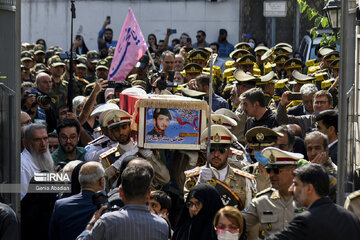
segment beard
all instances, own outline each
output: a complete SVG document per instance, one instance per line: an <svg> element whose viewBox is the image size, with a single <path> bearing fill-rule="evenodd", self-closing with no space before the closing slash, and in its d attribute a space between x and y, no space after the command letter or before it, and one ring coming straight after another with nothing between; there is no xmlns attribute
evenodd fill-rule
<svg viewBox="0 0 360 240"><path fill-rule="evenodd" d="M39 167L41 172L43 171L52 172L54 171L54 165L53 160L50 152L48 147L46 151L47 152L40 154L36 153L33 148L34 147L30 146L30 152L32 156L32 158L36 165Z"/></svg>

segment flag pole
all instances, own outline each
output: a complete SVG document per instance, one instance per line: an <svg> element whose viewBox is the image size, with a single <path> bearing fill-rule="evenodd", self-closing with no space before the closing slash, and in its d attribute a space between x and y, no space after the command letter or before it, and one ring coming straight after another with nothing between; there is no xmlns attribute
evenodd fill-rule
<svg viewBox="0 0 360 240"><path fill-rule="evenodd" d="M151 65L152 65L154 71L155 69L156 71L156 65L155 67L154 61L148 49L147 48L147 53L149 57Z"/></svg>
<svg viewBox="0 0 360 240"><path fill-rule="evenodd" d="M212 121L211 119L212 105L212 101L213 83L213 53L211 53L210 58L210 69L209 88L209 105L208 124L208 131L207 154L207 160L206 167L210 168L210 153L211 135L211 125Z"/></svg>

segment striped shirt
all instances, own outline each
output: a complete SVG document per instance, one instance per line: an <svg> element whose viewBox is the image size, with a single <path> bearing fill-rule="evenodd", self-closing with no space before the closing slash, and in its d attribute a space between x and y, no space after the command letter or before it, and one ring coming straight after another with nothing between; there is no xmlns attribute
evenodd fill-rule
<svg viewBox="0 0 360 240"><path fill-rule="evenodd" d="M165 220L159 216L151 213L146 205L138 204L129 204L126 205L118 211L106 213L99 218L91 231L85 230L78 236L77 240L88 239L95 239L114 240L118 239L145 240L155 240L168 239L169 227Z"/></svg>

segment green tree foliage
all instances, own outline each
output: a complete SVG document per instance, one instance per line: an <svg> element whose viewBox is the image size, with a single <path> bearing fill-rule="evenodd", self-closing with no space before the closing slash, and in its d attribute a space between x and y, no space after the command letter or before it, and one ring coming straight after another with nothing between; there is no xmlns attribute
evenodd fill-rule
<svg viewBox="0 0 360 240"><path fill-rule="evenodd" d="M310 29L310 33L312 37L312 39L314 39L319 36L319 34L317 30L321 28L329 28L330 26L329 21L327 17L322 15L317 11L309 6L306 0L297 0L301 14L306 14L308 18L309 21L313 21L314 23L314 27ZM323 34L322 36L323 38L321 42L321 45L330 45L336 42L336 40L340 38L335 36L336 35ZM324 0L324 6L326 5L328 0ZM335 33L339 36L340 32Z"/></svg>

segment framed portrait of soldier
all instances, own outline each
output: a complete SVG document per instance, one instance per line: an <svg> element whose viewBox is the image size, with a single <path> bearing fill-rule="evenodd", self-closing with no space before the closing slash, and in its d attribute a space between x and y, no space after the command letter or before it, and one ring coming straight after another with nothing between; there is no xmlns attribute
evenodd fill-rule
<svg viewBox="0 0 360 240"><path fill-rule="evenodd" d="M139 116L138 145L145 148L166 149L177 149L200 150L200 137L201 133L206 127L206 109L175 108L182 105L175 104L175 105L168 102L160 107L144 107L139 109ZM187 106L184 101L182 107Z"/></svg>

